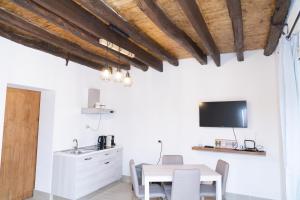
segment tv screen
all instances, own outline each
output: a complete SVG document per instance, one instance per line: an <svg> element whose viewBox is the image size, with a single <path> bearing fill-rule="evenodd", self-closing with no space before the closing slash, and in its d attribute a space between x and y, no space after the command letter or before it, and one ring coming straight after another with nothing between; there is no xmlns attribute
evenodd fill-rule
<svg viewBox="0 0 300 200"><path fill-rule="evenodd" d="M247 128L247 105L246 101L226 101L222 102L202 102L199 106L200 123L200 127L222 127L243 128Z"/></svg>

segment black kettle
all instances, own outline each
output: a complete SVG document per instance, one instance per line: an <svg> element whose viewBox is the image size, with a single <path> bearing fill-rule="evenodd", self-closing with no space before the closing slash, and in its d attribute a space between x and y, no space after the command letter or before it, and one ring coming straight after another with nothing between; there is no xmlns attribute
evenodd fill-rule
<svg viewBox="0 0 300 200"><path fill-rule="evenodd" d="M107 144L107 140L106 142L107 138L107 136L99 136L98 139L98 148L101 149L105 149Z"/></svg>

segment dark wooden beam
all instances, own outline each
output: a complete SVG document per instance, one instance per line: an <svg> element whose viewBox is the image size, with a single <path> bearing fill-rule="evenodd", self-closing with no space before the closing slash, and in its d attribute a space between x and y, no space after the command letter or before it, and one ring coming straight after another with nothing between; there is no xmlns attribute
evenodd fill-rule
<svg viewBox="0 0 300 200"><path fill-rule="evenodd" d="M127 38L126 38L119 34L111 30L106 24L90 13L74 2L70 0L61 0L57 1L49 0L33 0L34 2L48 10L63 18L69 22L85 30L91 34L99 38L103 38L133 53L137 59L155 69L159 71L163 71L163 65L162 61L157 58L131 41Z"/></svg>
<svg viewBox="0 0 300 200"><path fill-rule="evenodd" d="M4 10L0 9L0 22L9 24L20 29L28 32L33 35L33 36L51 44L66 50L66 51L70 52L75 55L84 57L85 58L93 62L100 63L104 64L102 65L108 64L115 67L119 67L126 70L130 69L130 65L124 64L120 64L103 57L100 56L89 52L83 49L78 45L74 43L68 41L51 34L46 31L27 22L19 17L12 14Z"/></svg>
<svg viewBox="0 0 300 200"><path fill-rule="evenodd" d="M216 65L220 67L220 52L213 39L209 31L206 23L201 13L197 4L196 0L177 0L183 11L191 23L194 29L200 38L203 43L204 47L207 49L208 53L213 59Z"/></svg>
<svg viewBox="0 0 300 200"><path fill-rule="evenodd" d="M46 19L50 22L58 26L62 29L66 31L75 35L81 39L94 45L100 48L107 50L107 48L99 43L99 39L96 37L90 34L78 27L68 22L62 18L43 8L33 2L29 0L11 0L11 1L29 11L41 17ZM119 57L122 62L127 62L134 66L135 67L144 71L148 71L148 66L142 62L134 58L131 58L115 51L110 49L108 49L109 53L113 54L114 56Z"/></svg>
<svg viewBox="0 0 300 200"><path fill-rule="evenodd" d="M203 52L197 45L185 32L180 29L170 20L153 0L140 0L138 3L139 8L156 24L159 28L172 38L179 43L188 51L202 64L207 64L207 57Z"/></svg>
<svg viewBox="0 0 300 200"><path fill-rule="evenodd" d="M291 1L289 0L276 0L276 4L275 9L273 15L271 19L271 23L267 41L264 50L264 55L268 56L272 54L275 50L278 44L279 40L280 37L283 31L284 26L285 22L289 9Z"/></svg>
<svg viewBox="0 0 300 200"><path fill-rule="evenodd" d="M243 55L244 49L244 43L243 26L243 22L241 5L241 1L239 0L226 0L230 18L231 18L233 31L234 35L234 40L235 48L237 56L237 60L239 61L243 61L244 59L244 53Z"/></svg>
<svg viewBox="0 0 300 200"><path fill-rule="evenodd" d="M67 52L63 49L50 44L31 36L29 33L12 28L4 24L0 23L0 36L25 46L42 51L61 58L64 59L69 59L69 60L82 65L98 70L102 70L103 69L103 65L86 60L83 58L71 54Z"/></svg>
<svg viewBox="0 0 300 200"><path fill-rule="evenodd" d="M176 58L167 51L156 42L144 34L139 31L133 26L128 22L126 21L121 17L105 3L103 1L95 0L75 0L77 3L86 9L91 13L97 17L102 19L109 23L114 25L127 34L132 40L140 45L145 47L160 57L163 57L163 59L168 61L169 63L173 65L178 66L178 59Z"/></svg>

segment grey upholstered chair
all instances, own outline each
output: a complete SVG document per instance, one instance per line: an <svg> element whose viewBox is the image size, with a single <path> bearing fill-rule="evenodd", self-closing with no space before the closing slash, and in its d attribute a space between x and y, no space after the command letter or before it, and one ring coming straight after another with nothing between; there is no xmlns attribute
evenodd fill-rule
<svg viewBox="0 0 300 200"><path fill-rule="evenodd" d="M183 170L179 169L181 170L176 170L173 172L173 176L172 189L167 191L165 191L167 196L167 200L199 200L200 198L200 190L199 186L200 180L200 171L195 169L189 169Z"/></svg>
<svg viewBox="0 0 300 200"><path fill-rule="evenodd" d="M163 155L162 160L162 165L182 165L183 163L183 156L181 155Z"/></svg>
<svg viewBox="0 0 300 200"><path fill-rule="evenodd" d="M226 192L226 187L229 170L229 163L226 163L228 162L222 160L218 160L216 168L216 172L222 175L222 195L224 196ZM216 184L215 182L212 184L201 184L200 187L200 196L201 198L206 197L215 197L216 195Z"/></svg>
<svg viewBox="0 0 300 200"><path fill-rule="evenodd" d="M134 195L139 199L144 199L144 186L138 184L138 180L136 171L135 166L135 164L133 160L130 160L129 164L130 170L131 179L133 186ZM151 184L149 188L150 198L160 198L164 199L165 197L165 193L163 189L160 185L156 184Z"/></svg>
<svg viewBox="0 0 300 200"><path fill-rule="evenodd" d="M183 165L183 156L181 155L163 155L162 160L162 165ZM167 191L171 190L172 184L173 183L165 182L167 183L163 183L162 185L165 191Z"/></svg>

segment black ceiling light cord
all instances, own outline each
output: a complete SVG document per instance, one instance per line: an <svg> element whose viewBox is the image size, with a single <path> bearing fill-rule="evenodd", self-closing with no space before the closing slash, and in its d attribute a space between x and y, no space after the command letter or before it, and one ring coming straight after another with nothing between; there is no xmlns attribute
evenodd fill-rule
<svg viewBox="0 0 300 200"><path fill-rule="evenodd" d="M291 36L298 21L300 16L300 11L299 11L297 16L292 26L291 30L287 36L287 37L285 38L290 39Z"/></svg>
<svg viewBox="0 0 300 200"><path fill-rule="evenodd" d="M157 140L159 141L157 142L161 144L160 149L160 153L159 158L157 162L157 166L158 165L161 159L162 153L163 144L161 140Z"/></svg>

